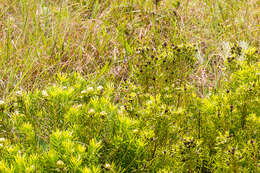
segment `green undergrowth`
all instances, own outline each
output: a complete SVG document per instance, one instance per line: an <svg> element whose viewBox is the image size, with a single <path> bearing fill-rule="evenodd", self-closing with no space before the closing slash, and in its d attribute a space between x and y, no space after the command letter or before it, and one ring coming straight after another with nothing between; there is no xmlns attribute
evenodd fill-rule
<svg viewBox="0 0 260 173"><path fill-rule="evenodd" d="M198 64L196 47L189 45L173 45L166 43L156 49L142 48L138 49L135 57L131 62L129 78L119 86L108 79L105 74L90 75L86 78L77 73L57 75L55 84L47 86L43 90L27 91L23 90L16 92L14 96L0 102L0 172L259 172L260 122L260 75L259 53L253 48L244 49L238 45L232 46L228 55L225 59L223 70L224 75L218 88L208 89L201 97L196 80L191 80L191 75Z"/></svg>

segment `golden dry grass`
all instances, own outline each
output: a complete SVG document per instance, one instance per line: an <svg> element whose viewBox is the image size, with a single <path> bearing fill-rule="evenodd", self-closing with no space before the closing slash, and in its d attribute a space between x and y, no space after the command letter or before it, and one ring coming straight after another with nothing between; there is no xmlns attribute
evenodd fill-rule
<svg viewBox="0 0 260 173"><path fill-rule="evenodd" d="M157 8L152 1L135 0L91 1L76 0L68 1L48 1L44 2L29 0L18 1L2 0L0 4L0 50L1 64L0 76L1 90L0 95L6 97L13 91L21 89L31 89L40 87L47 83L52 82L55 75L60 72L67 72L78 71L83 74L94 73L110 59L114 59L111 73L118 77L126 76L127 70L126 60L134 56L134 51L137 47L146 46L155 47L163 42L187 43L196 43L201 53L201 57L207 62L217 55L221 55L222 42L233 42L246 41L249 45L256 46L259 50L259 2L255 0L242 1L232 0L228 1L218 0L210 1L189 0L177 1L164 0L157 4Z"/></svg>

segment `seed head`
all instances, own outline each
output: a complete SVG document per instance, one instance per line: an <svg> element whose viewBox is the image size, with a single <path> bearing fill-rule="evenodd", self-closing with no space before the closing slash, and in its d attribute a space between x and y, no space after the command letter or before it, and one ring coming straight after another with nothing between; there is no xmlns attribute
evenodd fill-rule
<svg viewBox="0 0 260 173"><path fill-rule="evenodd" d="M0 106L3 106L5 103L3 100L0 100Z"/></svg>
<svg viewBox="0 0 260 173"><path fill-rule="evenodd" d="M110 170L111 169L111 165L107 163L104 165L104 167L106 170Z"/></svg>
<svg viewBox="0 0 260 173"><path fill-rule="evenodd" d="M86 94L88 92L86 90L82 90L81 93L82 94Z"/></svg>
<svg viewBox="0 0 260 173"><path fill-rule="evenodd" d="M103 90L103 85L102 87L101 85L97 87L98 92L99 91Z"/></svg>
<svg viewBox="0 0 260 173"><path fill-rule="evenodd" d="M166 42L162 45L165 47L167 47L167 43Z"/></svg>
<svg viewBox="0 0 260 173"><path fill-rule="evenodd" d="M87 89L87 93L88 92L90 93L94 91L94 88L92 87L88 87Z"/></svg>
<svg viewBox="0 0 260 173"><path fill-rule="evenodd" d="M43 96L46 97L48 96L48 94L46 90L43 90L42 93Z"/></svg>
<svg viewBox="0 0 260 173"><path fill-rule="evenodd" d="M63 166L64 164L65 163L61 160L58 160L57 163L58 166Z"/></svg>
<svg viewBox="0 0 260 173"><path fill-rule="evenodd" d="M92 108L87 112L90 114L94 114L95 112L96 111Z"/></svg>
<svg viewBox="0 0 260 173"><path fill-rule="evenodd" d="M230 105L230 109L232 113L233 110L233 105Z"/></svg>
<svg viewBox="0 0 260 173"><path fill-rule="evenodd" d="M2 143L7 139L4 138L0 138L0 143Z"/></svg>

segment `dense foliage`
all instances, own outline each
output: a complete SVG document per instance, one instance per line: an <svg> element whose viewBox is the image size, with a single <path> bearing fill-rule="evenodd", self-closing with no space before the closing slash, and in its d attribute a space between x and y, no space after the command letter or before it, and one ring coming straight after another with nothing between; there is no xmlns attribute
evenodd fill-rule
<svg viewBox="0 0 260 173"><path fill-rule="evenodd" d="M19 91L11 98L0 102L0 172L259 172L260 128L260 70L259 55L255 48L250 47L246 49L236 44L231 47L225 60L223 68L224 76L221 80L221 87L204 89L203 83L192 79L191 75L198 63L196 46L190 45L176 45L167 43L154 49L148 47L138 48L134 57L129 64L129 77L120 86L105 76L106 69L102 70L102 73L84 78L78 73L57 75L56 83L41 90L36 90L31 92ZM109 68L108 64L103 68Z"/></svg>

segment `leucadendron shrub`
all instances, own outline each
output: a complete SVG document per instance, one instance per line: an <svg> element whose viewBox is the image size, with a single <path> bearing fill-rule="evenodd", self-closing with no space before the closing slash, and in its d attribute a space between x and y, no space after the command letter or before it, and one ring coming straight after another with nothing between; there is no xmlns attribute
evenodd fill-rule
<svg viewBox="0 0 260 173"><path fill-rule="evenodd" d="M128 117L126 112L117 105L112 102L114 89L112 83L100 79L96 80L95 78L83 79L77 72L70 76L64 75L57 75L57 83L41 91L37 90L33 92L28 93L24 91L18 92L14 98L1 103L0 157L0 168L1 172L99 172L102 170L121 171L130 172L138 169L139 165L145 158L145 149L146 143L136 128L139 122Z"/></svg>
<svg viewBox="0 0 260 173"><path fill-rule="evenodd" d="M196 86L189 82L189 77L197 64L194 54L196 50L192 47L185 45L175 47L165 44L156 50L144 49L137 61L133 60L132 68L129 72L130 78L116 88L114 84L101 75L89 75L87 79L82 77L78 73L57 75L57 82L51 86L46 86L44 90L36 90L32 92L20 91L8 99L0 101L0 172L259 172L260 124L260 70L259 55L254 48L242 48L237 45L231 48L229 56L224 61L223 77L218 88L214 91L210 90L202 96L198 94Z"/></svg>
<svg viewBox="0 0 260 173"><path fill-rule="evenodd" d="M134 78L127 82L123 91L126 93L123 102L126 111L135 119L141 120L140 129L150 129L147 148L148 147L151 152L149 157L153 160L145 168L153 170L185 172L253 172L259 170L259 134L260 127L259 122L260 98L260 72L259 55L255 48L244 49L236 45L231 48L230 56L226 58L223 71L226 74L221 82L223 84L215 91L210 91L203 97L199 96L195 87L184 80L182 85L174 82L179 80L180 76L172 76L173 85L166 85L164 75L165 71L160 66L155 64L146 53L150 49L143 49L139 50L143 58L140 59L140 65L136 65L133 74ZM172 74L177 74L181 67ZM153 76L159 77L153 81ZM189 73L190 69L184 71ZM185 59L185 52L182 58ZM168 67L172 67L170 63ZM232 55L234 59L230 58Z"/></svg>

